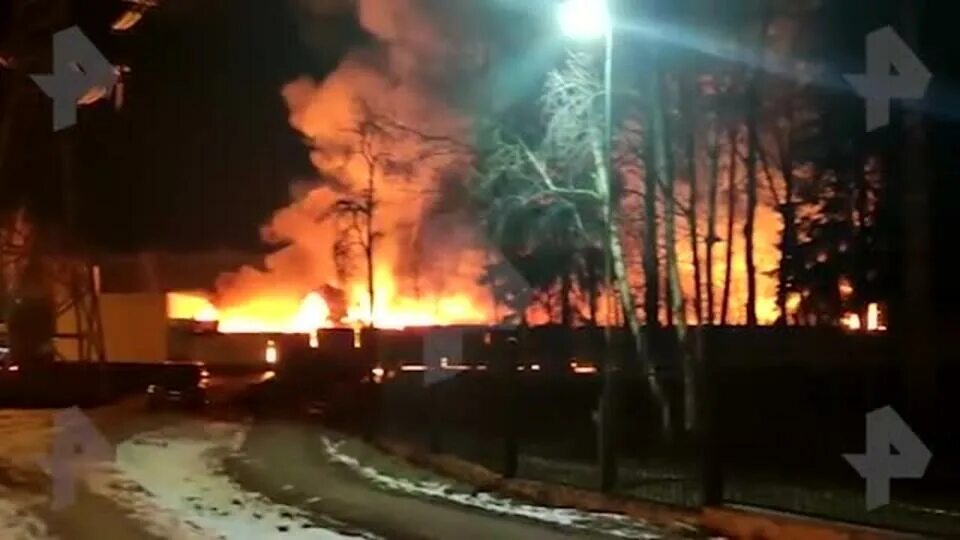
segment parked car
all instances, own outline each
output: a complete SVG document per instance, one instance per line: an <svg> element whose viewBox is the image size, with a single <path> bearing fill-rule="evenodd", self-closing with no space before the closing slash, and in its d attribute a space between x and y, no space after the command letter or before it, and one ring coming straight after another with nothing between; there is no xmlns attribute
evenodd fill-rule
<svg viewBox="0 0 960 540"><path fill-rule="evenodd" d="M279 367L273 383L275 399L284 401L301 412L322 419L326 424L347 429L364 425L377 411L383 370L357 358L346 358L310 348L290 349Z"/></svg>
<svg viewBox="0 0 960 540"><path fill-rule="evenodd" d="M166 407L197 409L204 407L209 402L207 393L208 381L208 374L202 364L188 363L168 363L163 366L154 380L147 387L148 407L152 409L168 408Z"/></svg>

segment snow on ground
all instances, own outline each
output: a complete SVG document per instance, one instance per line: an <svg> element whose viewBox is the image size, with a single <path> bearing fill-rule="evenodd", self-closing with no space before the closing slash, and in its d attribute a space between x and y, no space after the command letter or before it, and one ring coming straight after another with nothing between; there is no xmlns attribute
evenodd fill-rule
<svg viewBox="0 0 960 540"><path fill-rule="evenodd" d="M52 431L52 414L48 411L0 410L0 470L3 483L9 485L0 485L0 537L4 540L42 540L53 539L43 521L32 513L31 508L42 502L39 495L9 489L19 484L28 485L35 483L38 479L38 458L46 452Z"/></svg>
<svg viewBox="0 0 960 540"><path fill-rule="evenodd" d="M230 540L336 540L359 538L313 525L309 515L298 509L273 503L258 495L245 491L228 477L222 468L223 458L239 448L245 434L244 427L234 424L206 424L168 428L137 436L117 446L116 463L88 477L88 484L93 491L114 500L147 526L149 531L162 537L189 540L215 538Z"/></svg>
<svg viewBox="0 0 960 540"><path fill-rule="evenodd" d="M323 437L325 451L331 461L342 464L368 480L386 489L418 496L439 499L501 515L515 516L563 526L603 533L623 538L650 539L665 538L664 534L657 533L651 524L616 514L586 512L569 508L558 508L527 504L486 493L468 493L454 490L448 485L432 481L421 481L387 475L370 466L363 465L354 457L343 453L340 449L344 441L336 442L327 437Z"/></svg>
<svg viewBox="0 0 960 540"><path fill-rule="evenodd" d="M0 486L0 537L4 540L51 540L55 538L49 534L43 521L26 508L33 505L35 501L25 501L21 495L14 493Z"/></svg>
<svg viewBox="0 0 960 540"><path fill-rule="evenodd" d="M19 472L33 470L37 468L39 458L47 454L53 432L53 412L46 410L20 410L0 409L0 458L4 467L15 469Z"/></svg>

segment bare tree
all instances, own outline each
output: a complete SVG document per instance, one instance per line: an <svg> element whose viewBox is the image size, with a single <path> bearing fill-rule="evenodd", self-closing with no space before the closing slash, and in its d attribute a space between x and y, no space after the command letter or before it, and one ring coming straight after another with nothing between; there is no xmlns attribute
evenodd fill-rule
<svg viewBox="0 0 960 540"><path fill-rule="evenodd" d="M657 175L650 165L653 161L653 137L646 136L646 161L648 165L644 180L644 218L643 263L645 286L645 323L648 330L648 339L652 342L652 338L659 324L660 286L658 246L657 200L658 186Z"/></svg>
<svg viewBox="0 0 960 540"><path fill-rule="evenodd" d="M732 276L734 228L737 204L737 170L740 157L738 151L738 128L733 127L728 130L727 137L729 155L727 177L727 216L725 236L726 245L725 262L725 272L721 305L720 324L725 326L728 322Z"/></svg>
<svg viewBox="0 0 960 540"><path fill-rule="evenodd" d="M706 303L707 323L711 325L716 322L714 276L714 246L719 241L716 230L718 188L720 171L719 160L720 147L717 135L716 126L712 126L708 132L708 157L709 165L708 188L707 231L705 240L706 254Z"/></svg>
<svg viewBox="0 0 960 540"><path fill-rule="evenodd" d="M686 117L686 123L683 144L686 167L685 174L689 187L689 203L685 213L688 229L693 270L693 284L694 320L698 326L703 324L702 270L699 249L699 228L698 224L699 206L699 186L697 168L697 151L696 136L698 112L695 98L697 91L696 76L681 81L682 87L680 91L681 99L681 108Z"/></svg>
<svg viewBox="0 0 960 540"><path fill-rule="evenodd" d="M365 174L362 189L349 189L336 200L329 212L337 221L337 238L334 243L334 258L339 272L348 273L352 266L351 261L354 253L358 248L364 258L369 305L369 326L374 326L375 304L375 258L376 242L383 234L376 230L377 182L379 178L392 172L393 146L397 142L396 135L377 122L376 117L369 104L357 100L356 105L361 115L358 123L347 131L352 143L337 149L345 161L343 168L354 159L360 159L364 166Z"/></svg>
<svg viewBox="0 0 960 540"><path fill-rule="evenodd" d="M746 322L749 327L757 326L757 282L755 256L755 224L758 201L758 165L761 142L760 124L761 106L761 91L760 86L763 79L760 65L751 68L746 83L746 113L745 124L747 140L746 145L746 185L747 205L743 233L745 241L745 261L747 276ZM762 0L759 28L759 35L756 46L756 51L764 51L767 44L767 31L772 12L772 0Z"/></svg>
<svg viewBox="0 0 960 540"><path fill-rule="evenodd" d="M749 78L747 91L746 146L747 155L746 160L746 215L743 228L743 233L745 244L744 253L747 276L746 325L752 327L757 326L757 316L756 312L757 298L755 252L754 243L755 221L758 201L757 184L757 168L759 148L759 98L758 94L759 74L755 71Z"/></svg>
<svg viewBox="0 0 960 540"><path fill-rule="evenodd" d="M407 181L421 168L437 165L437 161L465 151L465 145L449 137L431 135L406 125L392 117L377 110L369 103L358 99L354 104L357 110L358 120L355 125L345 131L346 142L338 141L326 148L316 149L338 160L339 166L334 168L337 173L346 173L348 166L358 160L362 166L363 178L352 187L339 181L339 196L323 218L332 217L337 222L337 237L334 243L334 259L339 273L348 273L352 268L352 259L358 250L361 254L364 262L369 302L369 327L374 325L376 298L375 273L376 247L383 234L377 227L378 208L381 202L378 196L378 184L383 181ZM417 148L412 152L397 153L398 148ZM412 139L416 144L408 144Z"/></svg>
<svg viewBox="0 0 960 540"><path fill-rule="evenodd" d="M479 190L489 193L498 192L489 217L501 223L512 213L526 211L535 206L546 217L564 216L574 241L583 248L577 252L588 253L609 244L612 261L613 290L603 290L601 297L611 300L616 298L634 341L638 358L642 362L651 394L661 410L665 429L669 428L670 410L658 375L645 354L642 331L633 292L627 278L627 264L621 239L623 223L620 219L602 220L603 206L613 179L607 177L602 124L604 119L598 103L605 92L596 71L594 59L588 55L572 53L564 67L549 75L543 96L545 127L542 138L534 145L519 137L495 133L491 153L482 160ZM615 309L607 309L607 324L612 324Z"/></svg>
<svg viewBox="0 0 960 540"><path fill-rule="evenodd" d="M680 281L677 257L675 177L669 122L666 113L668 106L663 94L661 73L654 60L649 83L647 87L647 95L650 118L650 133L652 152L652 169L662 187L664 195L664 220L667 272L668 314L669 320L676 328L679 346L683 360L684 370L688 374L688 357L684 351L686 343L686 323L684 311L684 299ZM668 416L662 419L668 426L673 422Z"/></svg>
<svg viewBox="0 0 960 540"><path fill-rule="evenodd" d="M795 287L791 281L796 266L799 247L797 211L799 203L797 197L798 168L803 168L797 157L799 140L806 136L804 130L810 130L810 117L805 117L804 111L798 110L793 89L788 89L779 106L775 107L773 121L768 122L773 151L762 144L760 150L760 161L767 186L776 211L780 214L782 225L780 244L781 259L777 269L778 283L776 301L779 313L778 324L785 325L789 324L788 300Z"/></svg>

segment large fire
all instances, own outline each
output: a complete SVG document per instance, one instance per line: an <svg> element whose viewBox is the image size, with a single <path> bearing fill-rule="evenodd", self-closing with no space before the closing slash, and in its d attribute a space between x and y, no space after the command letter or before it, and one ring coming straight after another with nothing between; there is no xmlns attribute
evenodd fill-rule
<svg viewBox="0 0 960 540"><path fill-rule="evenodd" d="M408 297L398 294L397 285L390 273L384 271L376 273L374 307L371 321L370 297L363 285L353 285L350 297L354 300L349 304L346 317L339 322L353 326L371 324L379 328L391 328L400 329L405 327L462 324L473 324L490 322L491 318L489 311L480 306L466 293L454 293L416 297Z"/></svg>
<svg viewBox="0 0 960 540"><path fill-rule="evenodd" d="M495 322L490 291L478 283L486 258L484 243L465 216L434 211L444 183L463 179L471 158L461 146L427 143L415 133L428 133L441 140L467 140L471 131L469 120L450 106L438 83L451 76L447 66L463 66L460 57L452 57L426 11L398 8L396 1L361 0L355 4L361 25L377 38L375 44L347 54L336 70L320 81L305 77L290 82L282 90L291 126L303 136L317 175L293 182L291 204L278 210L262 230L264 240L277 247L258 267L244 267L222 275L211 294L170 293L169 318L214 322L222 333L307 333L329 326L394 328ZM373 299L369 291L368 276L373 271Z"/></svg>
<svg viewBox="0 0 960 540"><path fill-rule="evenodd" d="M310 293L301 299L260 296L251 297L246 303L224 307L217 307L210 298L201 293L172 292L167 294L167 314L169 318L217 324L217 329L222 333L311 333L320 328L330 326L329 309L325 300L317 293Z"/></svg>
<svg viewBox="0 0 960 540"><path fill-rule="evenodd" d="M347 54L337 69L321 81L305 77L286 84L282 91L291 124L303 137L317 176L293 183L293 203L277 211L263 229L264 240L278 247L259 267L244 267L221 277L213 294L176 292L168 294L168 317L216 324L225 333L313 333L320 328L336 326L392 328L497 322L498 314L490 289L480 284L483 266L489 262L486 244L463 216L439 214L436 194L459 191L450 185L468 178L470 156L434 141L470 141L471 121L445 93L464 87L458 77L477 68L450 40L461 35L444 33L434 10L424 10L409 0L358 0L354 5L363 28L376 38L373 44ZM705 247L708 225L705 186L700 186L694 237L701 271L712 273L712 282L694 280L694 251L688 247L689 223L677 216L679 273L689 323L696 323L693 298L704 296L701 317L707 324L744 324L747 320L747 274L744 236L746 172L742 163L718 179L716 229L722 235L727 223L731 231L729 238L718 238L709 258ZM774 194L761 189L753 231L758 323L773 324L781 317L776 299L781 221ZM642 200L624 201L624 247L629 283L637 291L644 288L638 232ZM860 315L850 315L842 322L849 329L883 330L874 306L861 324ZM556 305L532 306L525 315L532 325L556 320ZM621 171L631 192L640 193L643 184L639 166ZM597 322L620 321L617 312L608 317L607 302L600 301ZM787 301L788 316L796 312L802 299L795 293ZM677 189L680 198L689 201L692 195L682 181ZM370 298L367 272L372 266L374 298ZM578 310L586 314L585 301L580 297ZM706 297L715 298L711 311ZM668 320L664 306L660 322ZM667 275L661 260L660 277Z"/></svg>
<svg viewBox="0 0 960 540"><path fill-rule="evenodd" d="M318 329L339 326L355 327L372 325L379 328L401 329L406 327L486 323L490 318L486 309L475 304L467 294L460 294L415 298L406 297L396 293L396 286L388 273L382 271L377 278L375 304L371 320L369 295L362 285L355 285L352 289L346 315L335 321L327 302L320 293L312 292L299 299L290 297L255 295L240 303L227 306L217 306L207 294L188 292L172 292L167 294L167 314L170 319L187 320L206 323L216 323L218 331L224 333L267 333L312 334Z"/></svg>

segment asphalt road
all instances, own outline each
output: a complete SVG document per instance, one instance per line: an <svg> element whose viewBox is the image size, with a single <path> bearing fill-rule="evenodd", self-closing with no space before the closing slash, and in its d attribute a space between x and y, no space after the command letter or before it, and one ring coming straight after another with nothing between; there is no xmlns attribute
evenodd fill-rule
<svg viewBox="0 0 960 540"><path fill-rule="evenodd" d="M562 526L547 521L487 511L441 498L412 495L401 489L385 489L324 456L325 437L331 435L318 427L303 424L269 422L252 427L244 447L244 457L230 464L231 473L242 485L289 504L299 504L319 514L373 533L380 537L399 540L580 539L612 538L610 522L622 531L631 525L596 516L596 523L590 524L592 515L584 514L584 525L577 527ZM431 475L411 470L357 441L352 441L353 450L362 457L363 466L383 468L388 478L403 483L413 476L415 485L432 486L439 480ZM551 509L523 507L521 513L545 515L548 520ZM637 526L627 538L642 538L644 533L655 534L659 532ZM460 495L470 498L469 487L459 486Z"/></svg>

